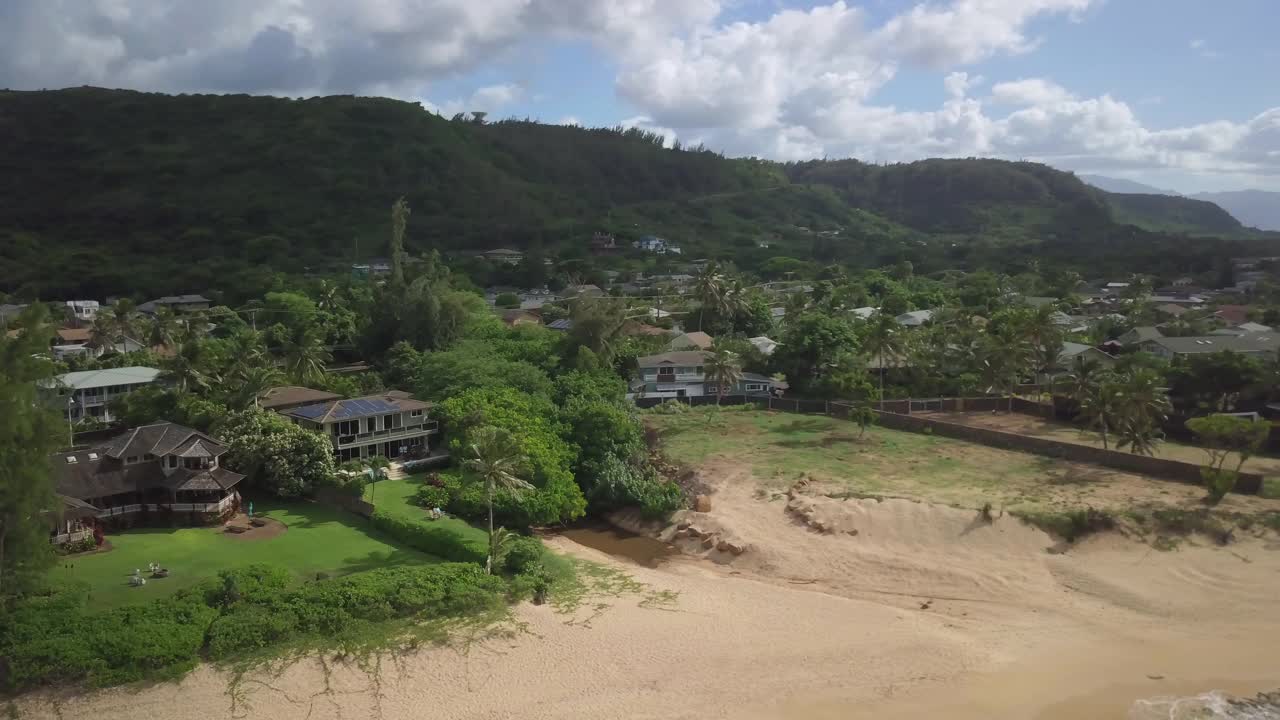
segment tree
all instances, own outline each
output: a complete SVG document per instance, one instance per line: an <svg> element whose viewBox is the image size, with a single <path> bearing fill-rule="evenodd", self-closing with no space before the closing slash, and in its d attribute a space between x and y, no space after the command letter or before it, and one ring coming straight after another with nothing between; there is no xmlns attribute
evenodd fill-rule
<svg viewBox="0 0 1280 720"><path fill-rule="evenodd" d="M1117 378L1115 389L1118 412L1117 434L1119 438L1117 448L1129 447L1133 454L1153 455L1155 444L1164 436L1161 427L1171 409L1171 405L1163 386L1162 378L1155 371L1144 368L1135 368Z"/></svg>
<svg viewBox="0 0 1280 720"><path fill-rule="evenodd" d="M336 471L331 443L324 434L305 429L286 420L278 414L252 409L230 414L217 425L216 434L227 446L226 464L232 470L250 476L254 482L276 497L290 498L308 496L316 487L331 481Z"/></svg>
<svg viewBox="0 0 1280 720"><path fill-rule="evenodd" d="M391 286L396 293L403 290L405 281L403 265L405 255L404 246L404 240L410 209L405 198L400 196L393 204L391 214L391 235L389 247L389 251L391 266Z"/></svg>
<svg viewBox="0 0 1280 720"><path fill-rule="evenodd" d="M229 383L231 391L227 398L227 406L233 410L241 410L258 407L259 398L265 391L280 384L285 379L278 369L271 365L259 365L243 369L243 373L233 378L233 382Z"/></svg>
<svg viewBox="0 0 1280 720"><path fill-rule="evenodd" d="M181 344L175 354L164 362L163 377L181 391L198 393L210 389L211 378L208 372L207 361L203 343L199 341L188 341Z"/></svg>
<svg viewBox="0 0 1280 720"><path fill-rule="evenodd" d="M586 347L606 366L612 364L616 346L621 337L621 332L626 320L624 306L616 300L584 298L578 298L572 302L570 309L570 318L573 324L568 336L567 350L574 353L578 347Z"/></svg>
<svg viewBox="0 0 1280 720"><path fill-rule="evenodd" d="M1209 463L1201 472L1209 491L1208 501L1213 504L1220 502L1235 486L1241 469L1247 460L1257 453L1270 435L1270 424L1237 416L1216 414L1187 420L1186 426L1196 434L1209 458ZM1227 470L1226 465L1232 459L1233 453L1236 461L1233 468Z"/></svg>
<svg viewBox="0 0 1280 720"><path fill-rule="evenodd" d="M16 338L0 332L0 600L20 593L41 577L43 570L54 560L48 537L58 506L54 488L50 458L66 436L66 429L54 410L40 403L35 382L50 375L53 369L48 361L41 358L48 348L45 342L49 332L44 307L36 304L28 308L18 320Z"/></svg>
<svg viewBox="0 0 1280 720"><path fill-rule="evenodd" d="M497 493L515 494L520 491L534 488L531 484L519 477L525 461L511 434L504 429L488 426L482 426L472 431L463 467L484 484L488 510L489 551L486 561L486 573L492 574L495 557L494 498Z"/></svg>
<svg viewBox="0 0 1280 720"><path fill-rule="evenodd" d="M512 309L519 308L521 302L519 296L514 293L507 292L497 295L494 302L496 308Z"/></svg>
<svg viewBox="0 0 1280 720"><path fill-rule="evenodd" d="M724 278L715 262L708 262L694 278L694 295L699 303L699 330L704 328L706 310L710 309L714 312L720 310L724 299Z"/></svg>
<svg viewBox="0 0 1280 720"><path fill-rule="evenodd" d="M319 382L323 378L327 364L331 358L329 351L323 344L320 336L314 327L300 327L292 332L283 345L282 351L286 375L293 381L303 385Z"/></svg>
<svg viewBox="0 0 1280 720"><path fill-rule="evenodd" d="M100 351L107 351L114 347L121 333L120 327L115 311L109 308L102 308L96 315L90 330L89 346Z"/></svg>
<svg viewBox="0 0 1280 720"><path fill-rule="evenodd" d="M880 408L883 409L884 397L884 382L887 366L901 355L903 343L899 332L902 328L897 323L895 317L885 313L877 313L867 322L867 331L863 338L863 349L879 369L879 396Z"/></svg>
<svg viewBox="0 0 1280 720"><path fill-rule="evenodd" d="M1006 326L997 332L984 335L980 343L981 368L984 381L990 389L995 389L1008 398L1008 411L1013 412L1013 398L1016 392L1020 378L1027 370L1031 363L1033 352L1031 344L1022 336L1014 326Z"/></svg>
<svg viewBox="0 0 1280 720"><path fill-rule="evenodd" d="M147 340L150 347L171 347L175 344L175 340L179 327L176 316L170 307L160 307L152 320Z"/></svg>
<svg viewBox="0 0 1280 720"><path fill-rule="evenodd" d="M1259 359L1229 351L1207 354L1199 354L1176 359L1169 372L1170 394L1185 408L1213 412L1228 412L1233 410L1245 400L1256 396L1264 396L1267 391L1265 366Z"/></svg>
<svg viewBox="0 0 1280 720"><path fill-rule="evenodd" d="M831 383L849 366L858 353L858 336L849 320L818 312L810 311L790 320L785 327L779 346L770 358L771 371L783 373L789 380L793 388L802 393L816 395L836 393Z"/></svg>
<svg viewBox="0 0 1280 720"><path fill-rule="evenodd" d="M1079 387L1078 401L1080 408L1079 418L1083 420L1087 428L1095 428L1099 430L1104 448L1109 449L1109 434L1120 411L1120 403L1114 376L1108 372L1100 371L1090 375L1087 381L1082 381Z"/></svg>
<svg viewBox="0 0 1280 720"><path fill-rule="evenodd" d="M725 393L726 387L735 387L742 379L742 368L738 357L735 353L719 347L713 347L710 355L705 362L705 375L708 381L716 385L717 406L719 406Z"/></svg>
<svg viewBox="0 0 1280 720"><path fill-rule="evenodd" d="M121 335L136 340L138 336L138 313L136 304L128 298L122 298L117 300L112 308L115 320L115 327Z"/></svg>

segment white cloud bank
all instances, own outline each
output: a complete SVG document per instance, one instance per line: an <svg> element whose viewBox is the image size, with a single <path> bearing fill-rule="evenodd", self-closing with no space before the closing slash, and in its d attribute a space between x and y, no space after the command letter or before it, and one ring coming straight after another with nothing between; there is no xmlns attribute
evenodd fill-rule
<svg viewBox="0 0 1280 720"><path fill-rule="evenodd" d="M979 78L965 68L988 58L1029 53L1046 40L1033 32L1036 19L1078 19L1103 0L940 0L921 2L876 25L858 5L843 0L803 10L780 10L758 22L722 22L721 11L733 0L218 0L6 0L0 3L0 86L31 88L89 84L167 91L253 92L298 95L329 93L382 94L412 99L430 96L430 83L480 68L532 38L592 41L617 62L616 92L636 110L627 123L734 153L786 159L853 156L873 161L975 155L1028 158L1093 172L1170 172L1224 175L1280 183L1280 107L1250 119L1159 130L1144 126L1129 103L1109 95L1082 97L1044 77ZM937 74L946 96L937 109L911 112L876 103L877 95L906 65ZM524 97L517 84L494 84L463 98L441 102L437 109L500 111ZM1209 51L1203 43L1192 43L1192 51Z"/></svg>

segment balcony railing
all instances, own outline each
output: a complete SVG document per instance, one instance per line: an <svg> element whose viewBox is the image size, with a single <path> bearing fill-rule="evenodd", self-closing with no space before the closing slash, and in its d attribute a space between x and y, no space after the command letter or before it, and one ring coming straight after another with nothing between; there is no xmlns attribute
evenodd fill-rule
<svg viewBox="0 0 1280 720"><path fill-rule="evenodd" d="M125 505L104 509L97 514L97 518L106 518L138 512L147 511L157 512L166 510L178 512L213 512L222 513L232 505L238 496L233 493L216 503L149 503Z"/></svg>
<svg viewBox="0 0 1280 720"><path fill-rule="evenodd" d="M363 444L371 441L384 439L388 440L396 438L407 437L435 432L438 430L438 421L431 420L398 428L392 428L360 433L353 435L345 435L337 436L338 446L344 446L354 444Z"/></svg>
<svg viewBox="0 0 1280 720"><path fill-rule="evenodd" d="M81 530L75 532L52 535L49 543L59 545L74 542L79 542L87 538L93 537L93 530Z"/></svg>

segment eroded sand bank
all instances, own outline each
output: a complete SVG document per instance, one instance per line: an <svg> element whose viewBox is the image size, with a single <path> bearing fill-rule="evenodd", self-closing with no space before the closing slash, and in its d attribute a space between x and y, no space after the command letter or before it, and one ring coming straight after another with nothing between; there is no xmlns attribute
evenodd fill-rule
<svg viewBox="0 0 1280 720"><path fill-rule="evenodd" d="M715 489L712 512L682 518L713 543L687 531L674 540L688 552L653 569L627 564L563 538L548 539L560 551L623 567L651 593L676 593L674 603L653 605L639 595L605 598L564 615L549 607L523 606L515 614L525 627L512 636L425 650L385 663L376 675L344 665L302 661L277 674L259 673L242 682L233 698L229 676L205 666L178 684L73 695L35 694L18 701L21 717L172 718L252 717L291 718L780 718L1125 718L1135 698L1220 690L1251 694L1280 686L1280 540L1247 538L1226 549L1195 543L1167 553L1111 535L1087 541L1063 554L1046 553L1052 539L1010 517L982 520L970 512L903 501L838 500L803 493L791 498L758 497L738 469L707 474ZM715 549L722 540L743 552Z"/></svg>

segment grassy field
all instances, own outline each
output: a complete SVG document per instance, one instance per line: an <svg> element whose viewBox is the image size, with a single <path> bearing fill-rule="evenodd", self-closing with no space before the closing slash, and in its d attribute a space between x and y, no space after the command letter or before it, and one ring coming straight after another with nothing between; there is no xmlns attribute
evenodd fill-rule
<svg viewBox="0 0 1280 720"><path fill-rule="evenodd" d="M712 408L672 415L648 414L645 420L660 431L664 451L671 460L705 468L749 467L764 493L785 489L805 473L834 487L833 492L902 497L973 508L990 503L995 507L1029 511L1054 511L1090 506L1122 510L1141 504L1184 506L1197 503L1205 492L1197 486L1162 481L1090 465L1004 450L942 437L871 427L861 439L857 425L829 417ZM1259 503L1269 506L1275 502L1234 496L1223 502L1223 509L1256 510Z"/></svg>
<svg viewBox="0 0 1280 720"><path fill-rule="evenodd" d="M91 604L106 608L163 597L215 575L221 570L257 563L271 563L291 569L300 579L322 572L335 576L379 567L438 562L435 557L394 544L390 539L367 528L367 520L314 502L278 503L257 502L255 512L283 522L289 529L273 538L249 539L230 536L219 527L134 529L105 536L113 548L106 552L63 558L52 572L55 579L84 582L91 586ZM172 571L169 578L149 580L144 587L129 587L128 580L134 569L146 570L150 562L158 563Z"/></svg>

